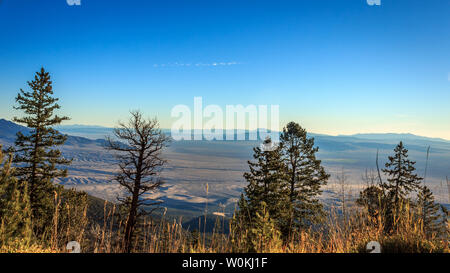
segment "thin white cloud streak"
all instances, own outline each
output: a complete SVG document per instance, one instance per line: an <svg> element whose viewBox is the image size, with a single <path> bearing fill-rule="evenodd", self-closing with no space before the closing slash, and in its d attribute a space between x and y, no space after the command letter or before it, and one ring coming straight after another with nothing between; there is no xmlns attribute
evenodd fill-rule
<svg viewBox="0 0 450 273"><path fill-rule="evenodd" d="M209 67L226 66L230 66L242 64L243 63L235 62L222 62L202 63L180 63L176 62L174 63L158 64L154 64L153 67Z"/></svg>

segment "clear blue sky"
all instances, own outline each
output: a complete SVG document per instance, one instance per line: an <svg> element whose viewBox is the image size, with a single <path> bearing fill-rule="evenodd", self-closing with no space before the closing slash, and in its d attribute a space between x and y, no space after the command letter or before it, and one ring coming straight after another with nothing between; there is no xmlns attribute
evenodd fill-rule
<svg viewBox="0 0 450 273"><path fill-rule="evenodd" d="M149 116L157 116L165 128L171 127L170 110L177 104L193 105L193 96L203 96L203 104L217 104L225 108L225 104L279 104L282 124L293 119L314 133L345 134L375 132L406 132L435 137L450 138L450 0L381 0L381 6L368 6L365 0L317 0L301 1L200 0L119 1L81 0L81 6L68 6L65 0L0 0L0 117L9 119L17 113L12 108L15 96L20 88L27 88L26 81L33 79L34 73L43 65L53 76L55 94L61 99L62 112L73 119L67 124L92 124L109 126L127 118L129 109L140 109Z"/></svg>

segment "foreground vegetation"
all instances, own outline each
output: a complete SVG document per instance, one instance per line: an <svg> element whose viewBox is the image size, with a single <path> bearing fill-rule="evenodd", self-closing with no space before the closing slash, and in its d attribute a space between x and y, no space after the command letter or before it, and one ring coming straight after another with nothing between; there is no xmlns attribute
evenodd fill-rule
<svg viewBox="0 0 450 273"><path fill-rule="evenodd" d="M53 112L59 108L58 99L54 98L49 74L43 68L29 85L33 92L20 91L16 99L18 104L15 108L24 112L26 116L13 119L31 129L29 134L18 133L15 146L0 152L0 252L67 252L67 242L78 241L83 252L202 252L271 252L292 253L319 252L367 252L366 246L369 241L379 241L383 252L449 252L448 210L434 201L434 196L415 172L415 162L408 158L408 151L400 141L382 171L377 166L378 176L366 177L367 186L356 201L357 207L349 208L343 195L341 207L326 211L319 197L330 176L315 155L319 148L314 146L314 139L307 136L307 132L296 123L290 122L282 132L279 145L275 145L267 138L262 146L254 148L254 161L248 161L250 171L244 174L247 183L225 234L225 220L218 215L213 233L189 232L182 227L182 219L170 221L163 216L154 218L150 213L159 202L145 198L145 194L157 191L164 182L159 176L166 161L160 156L170 139L161 132L156 120L144 120L140 112L133 112L129 124L120 124L115 131L115 140L109 139L107 147L117 155L119 171L114 179L124 188L124 194L117 204L102 202L83 193L53 184L53 178L68 176L63 166L70 164L71 160L63 158L57 147L64 144L67 138L51 127L69 118L56 116ZM205 230L207 216L205 211L203 226ZM382 179L381 171L387 180Z"/></svg>
<svg viewBox="0 0 450 273"><path fill-rule="evenodd" d="M262 224L269 220L263 216L257 222L264 225L256 237L252 234L256 230L246 230L242 231L235 221L230 222L230 233L226 234L222 233L223 227L222 217L216 217L216 226L213 232L206 234L195 231L191 232L185 230L182 226L182 218L176 221L163 218L156 220L148 218L140 222L131 253L245 253L256 246L255 252L262 253L367 253L366 246L369 241L376 241L381 244L383 253L450 253L449 239L435 234L431 236L426 234L420 214L416 211L410 208L411 213L402 216L401 223L394 234L389 235L385 234L381 218L371 218L367 210L359 209L350 212L347 221L343 220L342 215L338 213L336 208L326 219L323 225L314 229L310 228L296 233L287 241L283 241L278 230L274 226ZM52 226L50 237L56 240L44 241L30 234L23 233L10 238L15 239L6 240L2 236L0 251L4 253L60 253L71 252L66 248L67 242L75 240L81 244L81 252L98 253L122 253L126 251L123 232L125 226L117 212L118 208L114 203L96 201L90 205L96 207L96 212L104 212L101 217L89 216L89 213L80 215L81 222L75 221L59 227ZM8 234L7 226L3 223L0 232L1 236ZM69 208L68 214L76 214L76 208ZM249 237L254 238L250 243Z"/></svg>

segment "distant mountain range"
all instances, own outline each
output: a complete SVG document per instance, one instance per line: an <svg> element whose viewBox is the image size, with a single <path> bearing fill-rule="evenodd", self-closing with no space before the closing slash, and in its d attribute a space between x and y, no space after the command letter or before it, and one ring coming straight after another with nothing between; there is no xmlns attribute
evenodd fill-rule
<svg viewBox="0 0 450 273"><path fill-rule="evenodd" d="M434 138L416 135L408 133L399 134L397 133L379 133L363 134L343 135L333 136L322 134L309 133L311 136L318 137L352 138L368 140L383 141L393 141L398 142L401 140L425 141L442 142L450 143L450 140L439 138ZM64 133L78 136L82 136L88 138L104 138L105 135L109 135L113 133L113 128L106 127L93 125L81 125L78 124L74 125L64 125L54 127ZM171 129L162 129L163 132L167 134L171 133ZM200 130L193 130L193 134L201 134ZM254 131L245 130L244 134L248 136L249 133Z"/></svg>
<svg viewBox="0 0 450 273"><path fill-rule="evenodd" d="M390 152L399 141L403 141L412 154L419 153L423 154L429 145L431 148L432 157L438 155L450 159L450 145L450 141L439 138L432 138L408 134L395 134L391 133L375 134L340 135L336 136L310 133L309 135L315 138L315 144L320 147L320 151L330 157L331 161L337 156L344 159L357 152L372 153L379 148L381 156L385 152ZM106 136L112 136L113 128L99 126L81 125L63 125L54 127L60 131L60 132L69 135L66 146L89 145L104 145ZM19 131L26 133L30 130L26 127L4 119L0 119L0 139L4 143L13 144L16 137L16 133ZM213 142L207 141L202 141L209 144L203 144L209 147L210 151L206 150L205 155L214 149L210 143L229 143L229 140ZM198 143L198 141L179 141L176 147L182 147L192 146L185 143ZM244 143L248 143L250 148L256 146L261 140L256 141L244 141ZM446 162L438 162L446 166L446 171L450 169L450 160L446 160ZM417 159L419 167L423 162L424 156ZM163 132L170 135L170 129L163 129ZM357 161L368 161L361 158ZM373 163L373 157L369 160ZM245 131L247 137L249 132ZM200 149L195 153L200 153ZM229 152L234 153L233 149Z"/></svg>
<svg viewBox="0 0 450 273"><path fill-rule="evenodd" d="M248 170L247 160L252 160L253 147L260 145L261 141L173 141L164 154L169 162L162 175L166 183L153 197L163 201L168 210L168 214L196 217L204 213L205 203L208 202L209 213L222 210L224 205L228 213L232 212L244 185L243 173ZM382 168L398 142L402 140L409 151L410 158L417 162L416 166L418 175L424 175L427 146L431 146L426 181L441 202L448 203L447 188L442 184L446 176L450 176L450 141L407 134L361 134L346 136L333 136L317 134L309 134L315 138L315 145L319 147L318 157L323 163L327 172L331 174L329 185L325 189L323 197L328 203L332 203L337 174L344 170L354 193L358 192L362 183L362 176L366 170L374 170L377 150L379 154L379 163ZM54 181L67 187L75 187L97 197L114 201L121 190L113 181L117 165L114 156L104 149L105 135L112 134L112 129L98 126L69 125L56 127L62 132L69 135L68 140L61 149L65 157L73 159L73 163L68 167L69 177ZM14 145L17 131L29 132L28 128L0 118L0 143L3 147ZM209 195L205 196L205 183L209 183ZM163 130L169 135L169 130Z"/></svg>
<svg viewBox="0 0 450 273"><path fill-rule="evenodd" d="M26 135L30 132L30 129L26 127L4 119L0 119L0 139L4 142L12 145L16 139L16 135L19 131ZM94 143L101 144L105 143L104 137L95 140L85 137L72 135L68 135L68 139L66 143L68 145L90 144Z"/></svg>
<svg viewBox="0 0 450 273"><path fill-rule="evenodd" d="M348 136L342 135L338 135L338 137L351 137L369 140L385 141L389 141L390 140L398 142L402 140L403 141L409 140L420 141L424 141L443 142L450 143L450 140L448 140L440 138L435 138L413 135L415 134L405 133L401 134L395 133L373 133L371 134L362 134L346 135Z"/></svg>
<svg viewBox="0 0 450 273"><path fill-rule="evenodd" d="M411 134L395 134L391 133L377 134L366 134L344 135L333 136L321 134L310 133L309 135L315 138L315 144L320 147L320 152L325 162L334 165L338 165L343 164L355 167L355 164L359 166L365 165L369 168L373 168L374 153L379 150L381 159L389 154L399 141L403 141L412 156L420 155L416 158L418 170L424 166L425 153L429 145L431 148L431 154L430 161L433 165L429 168L438 165L437 172L441 176L450 175L450 141L444 139L419 136ZM250 159L252 154L251 148L258 145L262 141L230 141L200 141L201 145L198 141L180 141L174 146L185 151L189 147L196 147L195 150L188 150L193 153L206 155L212 152L217 153L217 147L226 143L227 149L219 152L226 156L233 154L237 157L241 157L244 155ZM94 145L103 146L105 143L105 136L112 136L113 128L85 125L64 125L55 127L61 132L69 136L65 146ZM19 131L26 133L30 130L25 127L4 119L0 119L0 142L12 145L16 137L16 133ZM248 149L239 148L244 154L229 147L230 142L238 142L247 143ZM170 135L170 130L163 128L163 132ZM249 132L245 131L247 138Z"/></svg>

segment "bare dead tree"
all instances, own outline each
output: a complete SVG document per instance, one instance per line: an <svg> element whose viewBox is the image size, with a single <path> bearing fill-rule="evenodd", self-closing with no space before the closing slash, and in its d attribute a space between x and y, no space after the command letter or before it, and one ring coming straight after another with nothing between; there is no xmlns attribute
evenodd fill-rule
<svg viewBox="0 0 450 273"><path fill-rule="evenodd" d="M347 180L348 178L343 167L342 168L338 174L336 175L336 179L339 186L338 193L339 198L341 202L342 210L343 217L345 222L347 221L347 202L348 197L347 193L349 192L348 189L349 185Z"/></svg>
<svg viewBox="0 0 450 273"><path fill-rule="evenodd" d="M425 183L427 174L428 164L430 152L430 148L432 147L428 146L427 150L426 159L425 168L423 180L423 186L425 186Z"/></svg>
<svg viewBox="0 0 450 273"><path fill-rule="evenodd" d="M377 148L376 159L376 164L377 172L379 180L379 185L382 186L383 184L383 183L380 172L379 164L378 160L379 162L379 151Z"/></svg>
<svg viewBox="0 0 450 273"><path fill-rule="evenodd" d="M114 135L116 139L107 138L107 149L116 152L116 156L119 162L118 165L120 170L114 179L125 189L125 196L118 198L121 204L125 205L128 214L125 226L124 239L124 248L126 252L131 252L133 245L132 243L137 221L142 215L149 214L142 207L154 207L162 202L143 196L157 190L163 183L159 175L167 161L161 157L161 153L170 141L170 137L167 137L159 128L159 124L156 118L152 120L147 120L143 118L141 112L137 111L132 111L130 120L126 123L119 123L118 127L114 129Z"/></svg>
<svg viewBox="0 0 450 273"><path fill-rule="evenodd" d="M366 189L367 188L372 186L376 186L377 182L377 175L373 172L375 171L366 169L364 174L362 176L362 180L365 184Z"/></svg>

